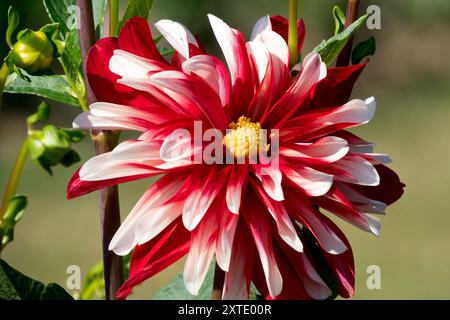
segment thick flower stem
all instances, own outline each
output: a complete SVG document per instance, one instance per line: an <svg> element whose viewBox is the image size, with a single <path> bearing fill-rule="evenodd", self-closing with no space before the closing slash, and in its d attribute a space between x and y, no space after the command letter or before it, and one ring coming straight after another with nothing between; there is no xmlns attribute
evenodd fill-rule
<svg viewBox="0 0 450 320"><path fill-rule="evenodd" d="M358 15L360 0L348 0L347 4L346 13L346 19L345 26L347 27L351 25L357 19ZM341 67L348 66L350 62L353 46L353 37L351 37L339 55L337 61L336 66Z"/></svg>
<svg viewBox="0 0 450 320"><path fill-rule="evenodd" d="M4 62L0 70L0 107L1 107L3 95L3 93L7 78L9 74L9 69L6 64Z"/></svg>
<svg viewBox="0 0 450 320"><path fill-rule="evenodd" d="M106 300L116 300L116 292L122 284L124 279L123 265L122 258L114 254L114 252L108 250L109 244L113 236L120 226L120 212L119 195L118 186L100 190L99 206L102 240L105 284ZM118 140L118 136L115 132L103 131L92 132L91 136L95 146L95 150L97 155L112 151L117 144Z"/></svg>
<svg viewBox="0 0 450 320"><path fill-rule="evenodd" d="M220 300L222 299L223 289L225 277L225 272L221 269L217 263L216 262L215 270L213 287L212 294L212 300Z"/></svg>
<svg viewBox="0 0 450 320"><path fill-rule="evenodd" d="M123 282L124 278L122 258L109 251L108 248L110 241L120 225L120 216L119 195L117 187L100 190L100 197L99 210L102 236L103 256L106 300L115 300L117 291ZM92 4L91 0L77 0L77 4L80 9L80 36L81 48L84 71L84 77L86 89L86 98L89 105L95 102L95 97L89 85L86 70L86 63L89 49L95 44L95 35L93 17ZM96 131L91 134L97 156L110 151L117 145L119 135L114 132L104 131Z"/></svg>
<svg viewBox="0 0 450 320"><path fill-rule="evenodd" d="M9 179L7 185L3 198L0 210L0 221L2 220L7 210L8 205L10 200L16 193L17 189L23 170L26 161L28 157L29 151L28 139L26 137L17 156L15 163ZM0 252L1 254L2 247L0 243Z"/></svg>
<svg viewBox="0 0 450 320"><path fill-rule="evenodd" d="M289 30L288 41L290 56L290 66L292 67L297 63L298 55L297 57L298 49L298 39L297 16L297 0L289 0Z"/></svg>
<svg viewBox="0 0 450 320"><path fill-rule="evenodd" d="M112 37L117 36L119 23L119 0L110 0L109 3L109 35Z"/></svg>
<svg viewBox="0 0 450 320"><path fill-rule="evenodd" d="M81 50L83 65L83 71L86 93L86 98L89 105L96 101L95 95L89 85L87 78L86 67L86 63L89 50L95 43L96 40L95 35L95 30L93 16L93 11L92 0L77 0L77 5L80 10L80 40Z"/></svg>

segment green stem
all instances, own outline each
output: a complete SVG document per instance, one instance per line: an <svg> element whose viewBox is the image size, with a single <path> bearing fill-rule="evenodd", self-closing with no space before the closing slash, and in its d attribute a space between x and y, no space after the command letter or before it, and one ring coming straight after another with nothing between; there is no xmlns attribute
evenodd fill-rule
<svg viewBox="0 0 450 320"><path fill-rule="evenodd" d="M292 68L297 62L298 56L297 57L298 51L298 39L297 16L297 0L289 0L289 32L288 41L290 56L290 64Z"/></svg>
<svg viewBox="0 0 450 320"><path fill-rule="evenodd" d="M0 106L1 108L3 93L4 89L7 78L9 74L9 69L6 64L4 62L0 70Z"/></svg>
<svg viewBox="0 0 450 320"><path fill-rule="evenodd" d="M113 37L117 36L118 31L119 19L119 0L110 0L109 3L109 34L112 38Z"/></svg>
<svg viewBox="0 0 450 320"><path fill-rule="evenodd" d="M86 98L84 95L83 97L79 97L78 99L80 106L81 110L84 112L90 111L89 110L89 109Z"/></svg>
<svg viewBox="0 0 450 320"><path fill-rule="evenodd" d="M17 189L24 166L29 153L28 138L25 138L17 157L6 188L3 198L0 210L0 217L2 220L6 211L10 200L16 193Z"/></svg>
<svg viewBox="0 0 450 320"><path fill-rule="evenodd" d="M346 28L350 26L357 19L360 2L360 0L348 0L346 10L346 19L345 26ZM336 66L341 67L348 66L350 62L353 46L353 41L354 37L351 37L344 48L342 50L337 59Z"/></svg>

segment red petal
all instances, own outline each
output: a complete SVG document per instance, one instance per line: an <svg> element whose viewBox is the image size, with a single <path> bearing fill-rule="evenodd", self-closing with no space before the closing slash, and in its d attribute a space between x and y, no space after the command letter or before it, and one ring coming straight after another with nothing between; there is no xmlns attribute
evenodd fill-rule
<svg viewBox="0 0 450 320"><path fill-rule="evenodd" d="M272 61L273 60L269 59L265 76L261 83L252 100L248 108L248 114L251 115L252 119L261 119L266 116L266 114L269 110L270 106L273 96L273 80L274 78Z"/></svg>
<svg viewBox="0 0 450 320"><path fill-rule="evenodd" d="M355 84L367 64L354 65L354 66L334 68L329 68L327 72L327 77L317 85L312 94L303 104L299 110L303 110L303 106L307 109L327 108L332 107L340 106L348 102L351 96Z"/></svg>
<svg viewBox="0 0 450 320"><path fill-rule="evenodd" d="M137 246L132 253L130 264L130 276L117 292L118 299L125 299L130 294L134 287L159 272L163 270L187 254L190 247L190 234L183 226L181 219L178 219L152 240L141 246Z"/></svg>
<svg viewBox="0 0 450 320"><path fill-rule="evenodd" d="M343 233L330 219L323 217L322 222L330 229L344 242L348 249L348 250L341 254L337 255L330 254L318 246L321 251L334 277L335 282L336 282L339 295L345 298L349 298L354 295L355 275L355 269L353 253L350 245L347 239Z"/></svg>
<svg viewBox="0 0 450 320"><path fill-rule="evenodd" d="M254 265L256 249L254 245L249 231L245 224L243 219L240 219L237 227L233 244L229 272L226 273L223 294L224 300L233 299L248 299L249 291L253 273L253 265Z"/></svg>
<svg viewBox="0 0 450 320"><path fill-rule="evenodd" d="M96 43L89 51L86 68L90 86L95 94L98 101L141 107L153 106L160 103L149 94L145 92L133 89L117 82L121 77L111 72L109 68L109 64L110 60L113 55L114 50L121 49L132 50L129 52L142 52L130 43L125 43L125 48L119 47L124 43L115 38L103 38ZM133 21L132 24L124 26L125 32L135 24ZM147 46L154 45L152 40ZM142 53L146 55L149 53Z"/></svg>
<svg viewBox="0 0 450 320"><path fill-rule="evenodd" d="M173 53L171 64L178 69L180 69L181 68L184 61L185 61L175 49L174 55ZM199 48L193 44L189 43L189 57L191 58L198 55L204 54L205 52L204 50Z"/></svg>
<svg viewBox="0 0 450 320"><path fill-rule="evenodd" d="M109 62L113 54L113 51L119 48L118 42L116 38L105 38L100 40L90 49L87 61L87 74L90 85L95 94L98 101L127 105L142 106L148 105L146 101L152 101L147 94L117 83L120 78L121 77L111 72L109 68Z"/></svg>
<svg viewBox="0 0 450 320"><path fill-rule="evenodd" d="M210 22L218 42L224 54L231 74L232 96L232 100L233 102L230 114L231 118L235 119L245 114L253 96L254 90L254 80L245 42L243 35L237 30L231 28L224 22L215 16L209 15Z"/></svg>
<svg viewBox="0 0 450 320"><path fill-rule="evenodd" d="M119 47L123 50L145 58L158 61L167 64L167 63L161 55L157 49L154 43L150 28L148 23L145 19L138 17L133 17L124 25L122 29L118 38Z"/></svg>
<svg viewBox="0 0 450 320"><path fill-rule="evenodd" d="M137 180L150 177L155 175L158 173L152 173L141 175L124 177L106 180L96 181L82 181L79 176L80 167L73 175L71 179L68 184L67 191L67 199L70 200L87 194L96 191L113 186L120 184Z"/></svg>
<svg viewBox="0 0 450 320"><path fill-rule="evenodd" d="M362 186L356 185L353 186L356 190L364 195L370 199L380 201L388 205L390 205L397 201L403 194L405 185L400 180L398 176L394 171L383 165L378 165L374 167L376 168L380 177L380 182L379 186L371 187Z"/></svg>

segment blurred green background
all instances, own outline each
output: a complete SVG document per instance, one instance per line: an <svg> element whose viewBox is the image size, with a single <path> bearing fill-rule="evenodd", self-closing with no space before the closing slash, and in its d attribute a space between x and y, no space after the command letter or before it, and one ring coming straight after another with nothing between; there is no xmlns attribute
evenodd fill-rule
<svg viewBox="0 0 450 320"><path fill-rule="evenodd" d="M359 32L357 39L364 40L371 34L377 37L378 51L363 75L354 93L355 97L365 98L374 95L378 101L378 110L373 123L355 130L365 138L378 143L378 151L390 154L394 160L393 167L407 185L405 196L388 210L388 215L382 218L383 225L381 238L376 238L340 222L352 244L356 259L357 283L355 299L450 299L450 212L449 208L450 180L449 160L450 116L450 2L446 0L410 0L370 1L362 0L361 9L365 10L371 4L378 4L382 10L382 30ZM12 265L28 275L46 282L55 281L64 286L67 278L66 269L69 265L79 265L84 275L101 257L97 195L93 194L70 202L65 199L66 185L74 169L56 168L53 178L28 161L19 191L29 196L30 204L23 219L16 229L15 240L6 250L3 257ZM200 34L209 49L218 52L206 16L207 12L215 14L243 32L248 38L254 21L266 14L287 15L287 0L156 0L150 22L163 18L181 21L194 33ZM39 103L39 99L23 96L7 95L0 113L0 190L4 187L20 144L26 132L25 119ZM332 6L338 2L343 8L344 1L320 0L300 0L300 9L307 26L307 37L304 52L311 50L321 40L330 36L334 27L331 15ZM0 0L0 34L4 35L7 7L12 3L22 15L21 27L38 28L47 22L46 13L40 0ZM180 262L138 288L132 298L150 299L156 290L171 280L182 267ZM149 181L126 184L120 188L122 217L126 215L144 191ZM74 108L55 105L51 122L68 128L79 111ZM380 265L382 274L382 290L369 290L366 285L367 275L366 270L369 265ZM78 147L85 161L93 155L93 148L88 140ZM0 55L4 56L6 48L3 39L0 44Z"/></svg>

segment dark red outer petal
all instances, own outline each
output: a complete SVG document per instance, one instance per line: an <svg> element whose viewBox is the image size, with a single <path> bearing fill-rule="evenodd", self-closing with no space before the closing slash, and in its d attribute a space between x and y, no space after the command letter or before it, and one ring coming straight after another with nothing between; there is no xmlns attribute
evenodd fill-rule
<svg viewBox="0 0 450 320"><path fill-rule="evenodd" d="M380 176L380 185L373 187L354 185L353 188L367 197L374 200L380 201L388 205L390 205L400 199L404 192L405 184L401 182L399 177L394 171L387 167L383 165L378 165L374 167L376 168Z"/></svg>
<svg viewBox="0 0 450 320"><path fill-rule="evenodd" d="M359 77L367 64L359 64L353 66L334 68L329 68L327 71L327 77L320 82L315 88L309 98L305 100L299 110L305 111L313 109L326 108L341 106L348 102L351 97L354 86Z"/></svg>

